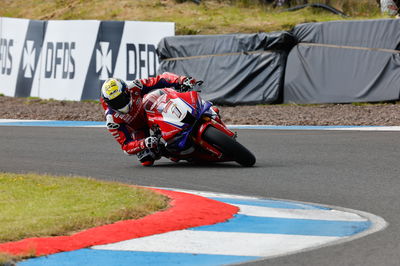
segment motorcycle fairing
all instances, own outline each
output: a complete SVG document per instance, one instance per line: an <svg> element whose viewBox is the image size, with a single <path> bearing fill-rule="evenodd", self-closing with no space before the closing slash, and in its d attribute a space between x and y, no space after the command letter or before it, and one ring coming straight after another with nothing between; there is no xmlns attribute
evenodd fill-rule
<svg viewBox="0 0 400 266"><path fill-rule="evenodd" d="M172 89L164 88L152 92L146 95L143 100L144 107L146 111L150 125L154 125L160 129L162 138L167 142L166 148L171 152L179 154L183 151L188 150L195 143L207 151L214 155L217 160L223 160L222 156L222 152L202 139L202 134L208 126L213 126L229 136L234 136L234 133L216 121L212 119L211 102L202 100L197 91L192 91L183 93L179 93ZM197 132L193 135L190 133Z"/></svg>

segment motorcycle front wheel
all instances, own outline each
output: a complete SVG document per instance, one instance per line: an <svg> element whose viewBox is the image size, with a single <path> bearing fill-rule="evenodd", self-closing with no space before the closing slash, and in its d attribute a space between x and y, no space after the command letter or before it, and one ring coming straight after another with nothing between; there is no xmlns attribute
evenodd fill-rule
<svg viewBox="0 0 400 266"><path fill-rule="evenodd" d="M249 167L254 165L256 161L255 157L248 149L238 142L233 138L227 135L215 128L210 126L205 129L203 135L203 139L209 143L215 146L227 157L231 158L238 163L243 166Z"/></svg>

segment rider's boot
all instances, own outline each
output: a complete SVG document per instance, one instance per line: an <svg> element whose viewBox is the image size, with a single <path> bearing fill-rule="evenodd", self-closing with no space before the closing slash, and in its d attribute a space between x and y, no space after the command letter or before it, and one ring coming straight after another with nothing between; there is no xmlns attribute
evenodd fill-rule
<svg viewBox="0 0 400 266"><path fill-rule="evenodd" d="M146 149L141 152L137 153L137 155L138 159L143 166L152 166L154 163L156 156L150 149Z"/></svg>
<svg viewBox="0 0 400 266"><path fill-rule="evenodd" d="M144 161L142 162L141 160L142 167L143 166L152 166L154 164L154 160L147 160L149 161Z"/></svg>
<svg viewBox="0 0 400 266"><path fill-rule="evenodd" d="M181 160L179 158L173 157L169 157L169 159L173 162L177 163Z"/></svg>

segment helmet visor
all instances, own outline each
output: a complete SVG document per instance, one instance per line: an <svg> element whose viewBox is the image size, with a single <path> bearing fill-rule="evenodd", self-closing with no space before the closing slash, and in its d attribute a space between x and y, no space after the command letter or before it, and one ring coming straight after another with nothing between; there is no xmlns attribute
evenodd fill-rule
<svg viewBox="0 0 400 266"><path fill-rule="evenodd" d="M131 108L131 103L130 101L127 105L121 108L117 109L118 112L126 114L129 113L129 112Z"/></svg>
<svg viewBox="0 0 400 266"><path fill-rule="evenodd" d="M130 102L130 98L128 94L126 93L121 93L120 95L115 98L111 100L108 100L107 103L112 109L117 110L121 109L127 106Z"/></svg>

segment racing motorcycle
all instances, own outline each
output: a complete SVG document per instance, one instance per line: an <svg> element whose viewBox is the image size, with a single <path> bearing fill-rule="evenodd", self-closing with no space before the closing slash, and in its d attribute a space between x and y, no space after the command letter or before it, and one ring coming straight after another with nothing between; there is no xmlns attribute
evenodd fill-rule
<svg viewBox="0 0 400 266"><path fill-rule="evenodd" d="M201 99L199 94L200 90L196 89L184 92L178 92L170 88L164 88L155 90L145 95L142 102L148 118L148 125L151 130L152 134L158 138L160 144L156 153L177 162L183 160L198 162L218 162L235 161L241 165L246 167L253 166L256 161L255 156L246 148L236 140L237 134L228 129L222 121L217 108L214 107L211 102ZM201 85L200 81L197 85Z"/></svg>

